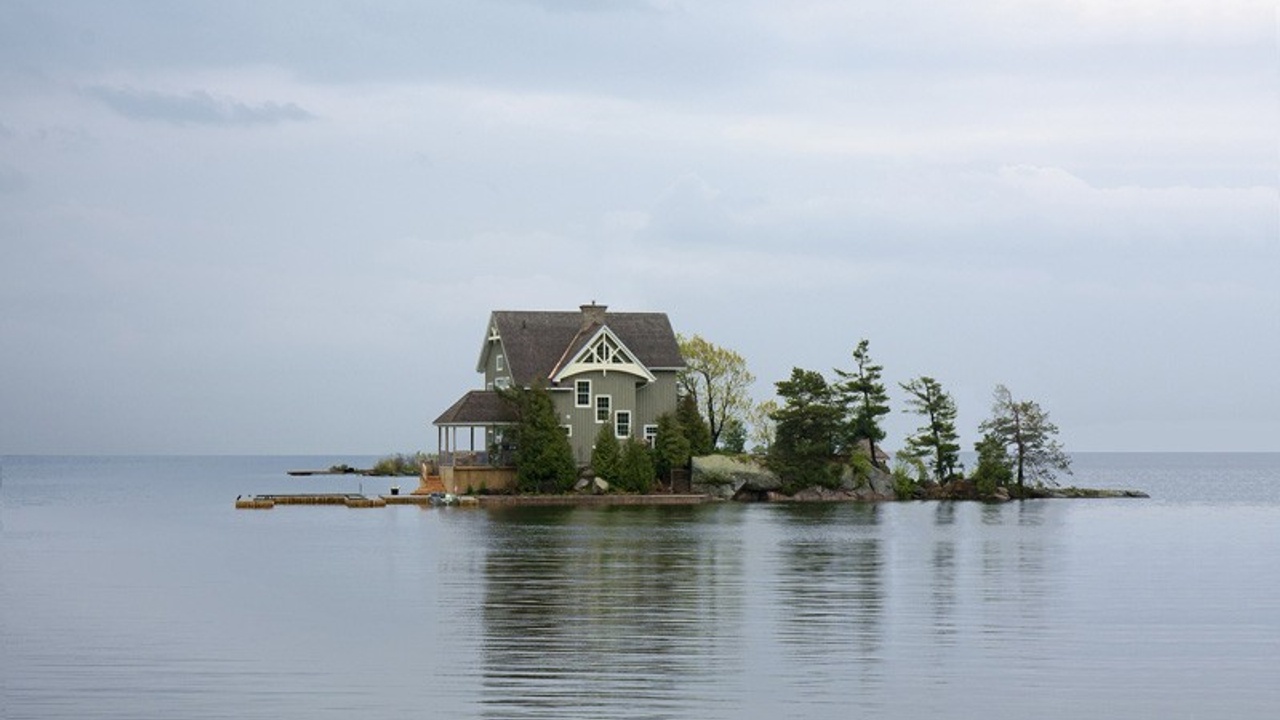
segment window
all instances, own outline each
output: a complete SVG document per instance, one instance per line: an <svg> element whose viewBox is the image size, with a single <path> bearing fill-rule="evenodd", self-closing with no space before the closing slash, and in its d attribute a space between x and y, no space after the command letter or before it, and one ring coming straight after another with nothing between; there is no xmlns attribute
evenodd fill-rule
<svg viewBox="0 0 1280 720"><path fill-rule="evenodd" d="M577 380L575 384L575 407L591 407L591 380Z"/></svg>
<svg viewBox="0 0 1280 720"><path fill-rule="evenodd" d="M510 378L505 376L496 378L493 384L497 389L507 389L511 386L511 382Z"/></svg>
<svg viewBox="0 0 1280 720"><path fill-rule="evenodd" d="M630 411L620 410L615 413L615 435L619 438L625 438L630 436L631 432L631 415Z"/></svg>
<svg viewBox="0 0 1280 720"><path fill-rule="evenodd" d="M495 361L496 367L495 366L496 371L504 371L504 355L500 353L496 355Z"/></svg>
<svg viewBox="0 0 1280 720"><path fill-rule="evenodd" d="M645 441L651 448L655 447L658 426L654 424L646 424L643 428L643 436Z"/></svg>
<svg viewBox="0 0 1280 720"><path fill-rule="evenodd" d="M608 422L611 411L611 396L607 395L600 395L596 397L596 422L601 423Z"/></svg>
<svg viewBox="0 0 1280 720"><path fill-rule="evenodd" d="M566 437L572 437L572 425L565 424L567 425L561 425L561 427L564 432Z"/></svg>

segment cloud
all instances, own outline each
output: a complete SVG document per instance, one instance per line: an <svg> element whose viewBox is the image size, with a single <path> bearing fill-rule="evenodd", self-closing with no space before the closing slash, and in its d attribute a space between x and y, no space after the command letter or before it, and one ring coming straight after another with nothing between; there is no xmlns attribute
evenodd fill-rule
<svg viewBox="0 0 1280 720"><path fill-rule="evenodd" d="M193 91L185 95L140 90L128 87L99 86L90 87L85 91L118 113L133 120L148 121L156 120L181 125L247 126L311 120L316 116L294 103L267 102L254 105L224 97L216 97L204 91Z"/></svg>
<svg viewBox="0 0 1280 720"><path fill-rule="evenodd" d="M0 193L15 193L21 191L27 188L29 182L26 174L16 168L4 164L0 164Z"/></svg>

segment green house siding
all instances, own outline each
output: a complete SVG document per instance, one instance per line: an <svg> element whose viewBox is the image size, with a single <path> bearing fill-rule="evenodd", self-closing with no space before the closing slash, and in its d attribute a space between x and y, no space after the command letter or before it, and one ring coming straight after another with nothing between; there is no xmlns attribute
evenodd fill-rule
<svg viewBox="0 0 1280 720"><path fill-rule="evenodd" d="M582 466L589 463L593 444L603 424L615 429L618 411L631 412L630 436L643 440L645 425L655 425L660 414L674 411L676 403L676 381L674 371L656 372L657 379L653 382L638 382L636 377L623 373L585 373L568 378L552 393L558 416L563 424L571 427L571 443L577 460ZM576 384L577 380L589 380L591 384L591 404L585 408L576 406ZM608 419L604 422L597 422L597 398L608 395L610 404Z"/></svg>

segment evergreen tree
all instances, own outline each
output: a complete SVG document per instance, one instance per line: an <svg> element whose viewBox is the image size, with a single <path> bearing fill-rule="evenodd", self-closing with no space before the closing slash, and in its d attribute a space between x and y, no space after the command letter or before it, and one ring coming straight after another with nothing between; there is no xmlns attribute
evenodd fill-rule
<svg viewBox="0 0 1280 720"><path fill-rule="evenodd" d="M713 450L711 434L706 422L702 417L698 409L696 398L689 394L685 394L680 397L677 405L676 416L688 440L692 457L710 454Z"/></svg>
<svg viewBox="0 0 1280 720"><path fill-rule="evenodd" d="M734 454L744 453L746 441L746 428L743 422L735 418L731 418L725 422L724 431L721 437L721 450L727 453Z"/></svg>
<svg viewBox="0 0 1280 720"><path fill-rule="evenodd" d="M513 430L517 479L517 489L522 492L565 492L572 488L577 476L577 469L570 443L559 423L552 401L544 386L540 384L528 389L519 387L501 391L502 397L513 404L519 421Z"/></svg>
<svg viewBox="0 0 1280 720"><path fill-rule="evenodd" d="M818 372L794 368L790 378L776 383L777 394L785 403L772 416L776 423L776 435L766 463L783 479L784 485L792 489L811 484L832 487L838 483L838 467L834 458L841 429L842 410L834 403L832 391L824 377Z"/></svg>
<svg viewBox="0 0 1280 720"><path fill-rule="evenodd" d="M960 447L955 423L957 414L957 409L953 399L934 378L923 376L900 385L908 394L906 411L925 416L926 424L918 429L917 433L907 440L909 451L914 456L929 459L935 479L940 483L952 475L958 462Z"/></svg>
<svg viewBox="0 0 1280 720"><path fill-rule="evenodd" d="M890 412L887 390L881 380L883 367L872 362L869 353L869 341L863 338L852 353L856 369L850 372L839 369L835 371L840 380L835 386L835 392L845 409L847 425L843 434L842 443L846 451L852 451L857 448L861 440L867 440L873 465L879 465L877 458L877 443L885 438L885 432L880 426L879 419Z"/></svg>
<svg viewBox="0 0 1280 720"><path fill-rule="evenodd" d="M972 477L976 488L981 496L989 496L999 487L1007 487L1013 478L1011 463L1004 444L1000 438L987 433L974 445L978 455L977 466Z"/></svg>
<svg viewBox="0 0 1280 720"><path fill-rule="evenodd" d="M622 490L639 493L647 493L651 490L654 477L654 465L651 451L646 443L635 438L629 438L621 444L621 454L618 464L617 479L616 483Z"/></svg>
<svg viewBox="0 0 1280 720"><path fill-rule="evenodd" d="M597 435L593 447L591 457L591 467L595 477L611 483L616 482L621 454L621 447L611 423L603 423Z"/></svg>
<svg viewBox="0 0 1280 720"><path fill-rule="evenodd" d="M657 432L655 440L655 467L657 476L670 483L672 470L688 468L691 455L689 441L675 416L669 413L665 413L657 418Z"/></svg>
<svg viewBox="0 0 1280 720"><path fill-rule="evenodd" d="M1057 441L1058 427L1049 421L1048 413L1033 401L1016 401L1005 386L999 384L996 388L991 417L980 425L980 430L1009 453L1020 494L1025 488L1025 480L1029 478L1037 484L1054 483L1057 470L1070 474L1070 459Z"/></svg>

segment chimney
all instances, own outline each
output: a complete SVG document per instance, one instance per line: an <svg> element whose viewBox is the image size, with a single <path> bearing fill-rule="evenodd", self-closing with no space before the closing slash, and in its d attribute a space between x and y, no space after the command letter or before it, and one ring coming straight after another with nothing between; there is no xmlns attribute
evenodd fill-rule
<svg viewBox="0 0 1280 720"><path fill-rule="evenodd" d="M581 305L580 309L582 313L583 327L587 327L595 324L604 325L607 305L597 305L594 300L588 305Z"/></svg>

